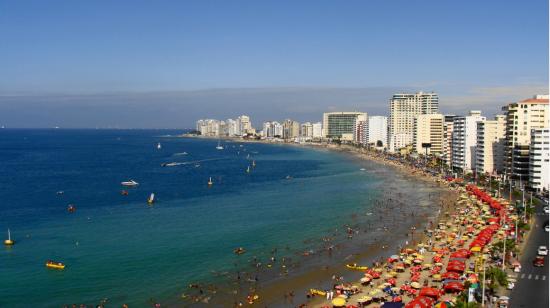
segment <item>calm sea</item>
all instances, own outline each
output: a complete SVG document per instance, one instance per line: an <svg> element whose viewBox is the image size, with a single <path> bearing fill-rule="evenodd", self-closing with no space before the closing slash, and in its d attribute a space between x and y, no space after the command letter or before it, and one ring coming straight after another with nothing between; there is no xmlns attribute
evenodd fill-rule
<svg viewBox="0 0 550 308"><path fill-rule="evenodd" d="M75 303L98 304L104 298L115 307L125 303L137 306L147 306L152 302L178 298L190 283L201 281L222 283L225 276L216 274L238 272L242 258L233 253L233 249L241 246L248 250L246 255L266 259L274 248L291 252L301 252L308 240L318 238L345 223L352 213L365 213L381 193L385 178L374 172L362 171L360 162L342 154L298 147L221 141L225 150L216 150L217 140L165 137L182 131L152 130L26 130L0 129L0 229L4 238L9 227L17 245L0 249L0 307L55 307ZM67 267L63 271L47 269L43 264L49 259L64 262ZM121 195L121 182L132 179L140 183L138 187L128 189L128 196ZM146 200L151 193L155 193L157 200L153 206L148 206ZM164 167L160 164L172 162L185 163L172 167ZM69 214L66 207L73 203L77 211ZM214 185L208 187L207 182L211 176Z"/></svg>

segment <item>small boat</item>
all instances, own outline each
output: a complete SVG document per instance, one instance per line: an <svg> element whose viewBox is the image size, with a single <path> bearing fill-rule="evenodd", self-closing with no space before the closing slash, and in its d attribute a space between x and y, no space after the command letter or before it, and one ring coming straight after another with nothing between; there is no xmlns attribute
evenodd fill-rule
<svg viewBox="0 0 550 308"><path fill-rule="evenodd" d="M246 170L247 173L250 173L250 166L248 166Z"/></svg>
<svg viewBox="0 0 550 308"><path fill-rule="evenodd" d="M177 166L182 164L184 163L175 162L171 162L169 163L165 163L161 164L161 166L166 167Z"/></svg>
<svg viewBox="0 0 550 308"><path fill-rule="evenodd" d="M234 250L233 252L238 255L244 254L246 251L243 247L239 247L235 249Z"/></svg>
<svg viewBox="0 0 550 308"><path fill-rule="evenodd" d="M255 167L256 165L255 160L253 160L252 165L252 167Z"/></svg>
<svg viewBox="0 0 550 308"><path fill-rule="evenodd" d="M323 296L323 298L326 294L326 292L321 290L314 289L310 289L309 291L311 295L316 295Z"/></svg>
<svg viewBox="0 0 550 308"><path fill-rule="evenodd" d="M72 204L69 204L67 208L67 211L70 213L74 213L76 211L76 207Z"/></svg>
<svg viewBox="0 0 550 308"><path fill-rule="evenodd" d="M367 169L363 168L360 168L360 171L365 171Z"/></svg>
<svg viewBox="0 0 550 308"><path fill-rule="evenodd" d="M57 191L56 194L59 195L63 195L64 193L64 191Z"/></svg>
<svg viewBox="0 0 550 308"><path fill-rule="evenodd" d="M157 149L159 149L159 151L162 147L160 143L157 144Z"/></svg>
<svg viewBox="0 0 550 308"><path fill-rule="evenodd" d="M64 269L65 267L65 265L64 264L60 262L56 262L51 260L48 260L45 265L47 266L45 267L56 269Z"/></svg>
<svg viewBox="0 0 550 308"><path fill-rule="evenodd" d="M288 180L292 179L292 176L288 175L286 177L287 181Z"/></svg>
<svg viewBox="0 0 550 308"><path fill-rule="evenodd" d="M5 240L4 243L6 246L11 246L15 244L15 241L11 239L11 236L10 229L8 229L8 239Z"/></svg>
<svg viewBox="0 0 550 308"><path fill-rule="evenodd" d="M148 204L152 205L155 201L155 195L156 194L152 193L151 194L147 201L148 203Z"/></svg>
<svg viewBox="0 0 550 308"><path fill-rule="evenodd" d="M126 186L135 186L139 185L139 183L133 180L129 180L131 181L127 181L121 182L121 185Z"/></svg>
<svg viewBox="0 0 550 308"><path fill-rule="evenodd" d="M216 147L217 150L223 150L224 148L220 143L220 141L218 141L218 145Z"/></svg>
<svg viewBox="0 0 550 308"><path fill-rule="evenodd" d="M346 264L346 266L348 269L364 271L364 270L368 270L368 266L360 266L355 263L351 264Z"/></svg>
<svg viewBox="0 0 550 308"><path fill-rule="evenodd" d="M124 190L122 190L121 193L121 195L125 196L128 195L128 191Z"/></svg>
<svg viewBox="0 0 550 308"><path fill-rule="evenodd" d="M212 178L210 177L208 182L208 186L212 186L213 184Z"/></svg>
<svg viewBox="0 0 550 308"><path fill-rule="evenodd" d="M200 164L195 164L195 168L201 167L200 166Z"/></svg>

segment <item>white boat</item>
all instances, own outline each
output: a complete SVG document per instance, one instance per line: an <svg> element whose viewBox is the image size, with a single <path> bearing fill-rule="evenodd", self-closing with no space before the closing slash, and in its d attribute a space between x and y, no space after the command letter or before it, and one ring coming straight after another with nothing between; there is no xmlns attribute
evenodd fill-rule
<svg viewBox="0 0 550 308"><path fill-rule="evenodd" d="M11 235L9 227L8 230L8 239L5 240L4 243L7 247L8 246L14 245L15 242L11 239Z"/></svg>
<svg viewBox="0 0 550 308"><path fill-rule="evenodd" d="M121 182L121 185L126 186L135 186L139 185L139 183L133 180L129 180L131 181L127 181Z"/></svg>
<svg viewBox="0 0 550 308"><path fill-rule="evenodd" d="M255 167L256 165L255 160L253 160L252 165L252 167Z"/></svg>
<svg viewBox="0 0 550 308"><path fill-rule="evenodd" d="M159 149L159 151L162 147L160 143L157 144L157 149Z"/></svg>
<svg viewBox="0 0 550 308"><path fill-rule="evenodd" d="M208 182L208 186L212 186L213 184L212 178L210 177Z"/></svg>
<svg viewBox="0 0 550 308"><path fill-rule="evenodd" d="M168 163L164 163L160 165L162 166L165 167L170 167L175 166L182 165L185 163L179 162L172 162Z"/></svg>
<svg viewBox="0 0 550 308"><path fill-rule="evenodd" d="M220 141L218 141L218 145L216 147L217 150L223 150L224 148L220 143Z"/></svg>
<svg viewBox="0 0 550 308"><path fill-rule="evenodd" d="M147 201L149 205L150 204L153 204L155 200L155 195L156 194L152 193L151 194Z"/></svg>
<svg viewBox="0 0 550 308"><path fill-rule="evenodd" d="M250 166L248 166L246 170L247 173L250 173Z"/></svg>

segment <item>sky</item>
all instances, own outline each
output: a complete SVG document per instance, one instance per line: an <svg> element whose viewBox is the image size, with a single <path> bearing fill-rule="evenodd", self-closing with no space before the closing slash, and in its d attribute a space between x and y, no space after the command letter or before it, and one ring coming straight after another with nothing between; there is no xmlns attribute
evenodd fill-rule
<svg viewBox="0 0 550 308"><path fill-rule="evenodd" d="M373 115L388 115L388 100L396 92L436 91L440 96L440 110L446 113L464 114L471 109L480 109L488 116L498 113L503 104L548 92L548 0L512 1L371 0L330 1L314 0L292 1L138 1L73 1L38 1L0 0L0 125L11 127L192 128L198 118L232 118L242 114L249 114L257 127L263 121L291 118L301 121L320 121L324 111L347 110L365 111Z"/></svg>

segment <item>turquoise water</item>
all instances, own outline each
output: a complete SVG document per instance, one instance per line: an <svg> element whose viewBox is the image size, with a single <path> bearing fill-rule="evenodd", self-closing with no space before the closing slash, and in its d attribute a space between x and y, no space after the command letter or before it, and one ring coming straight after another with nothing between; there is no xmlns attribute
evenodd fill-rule
<svg viewBox="0 0 550 308"><path fill-rule="evenodd" d="M387 180L373 172L359 170L359 162L341 154L304 148L253 143L224 143L225 150L215 150L218 141L182 138L167 138L162 135L181 133L174 131L128 130L1 130L0 135L0 231L11 229L16 246L0 250L0 307L55 307L75 303L97 304L106 297L113 307L125 303L136 306L147 306L152 298L155 302L174 302L190 283L201 281L223 285L227 277L215 273L234 273L247 266L248 259L234 254L233 249L240 246L247 248L246 256L256 256L265 263L274 248L294 256L308 245L304 241L320 237L348 221L351 214L368 210L381 195ZM135 179L141 184L122 197L120 181ZM45 269L44 263L48 258L66 263L67 268L62 271ZM157 195L157 202L150 208L145 201L151 191ZM185 162L189 164L170 167L161 167L165 162ZM71 202L78 209L72 215L65 210ZM250 173L244 172L253 159L257 164ZM215 184L209 188L207 182L210 176ZM162 143L162 150L155 149L158 142Z"/></svg>

